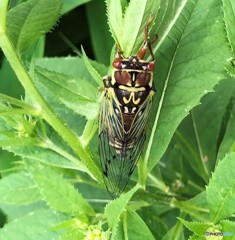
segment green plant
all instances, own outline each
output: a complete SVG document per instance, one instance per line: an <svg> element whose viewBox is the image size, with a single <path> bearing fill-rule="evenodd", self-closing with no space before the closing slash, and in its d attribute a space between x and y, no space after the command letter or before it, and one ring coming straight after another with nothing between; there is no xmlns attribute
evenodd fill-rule
<svg viewBox="0 0 235 240"><path fill-rule="evenodd" d="M104 188L99 162L97 136L99 107L102 96L98 89L102 84L101 78L109 72L109 67L102 64L112 62L115 46L107 31L105 15L98 12L104 2L94 0L86 5L94 51L97 61L90 60L85 53L86 49L76 57L63 57L49 58L43 57L46 42L44 34L54 26L61 15L88 1L44 0L13 1L8 11L8 0L0 0L0 46L13 70L4 62L0 70L0 80L12 81L14 71L25 91L25 96L20 99L0 93L0 145L2 149L0 160L0 207L6 217L6 223L0 231L0 239L64 239L206 239L205 232L213 234L224 232L231 233L233 240L235 233L235 221L234 161L235 125L234 116L235 72L234 64L235 30L235 4L230 0L177 0L173 1L143 0L120 1L114 0L106 0L108 23L113 38L122 48L126 57L136 54L143 41L143 28L148 21L151 13L156 16L155 23L151 30L151 34L159 33L159 40L153 49L157 59L155 77L156 93L145 148L127 192L115 200L111 200Z"/></svg>

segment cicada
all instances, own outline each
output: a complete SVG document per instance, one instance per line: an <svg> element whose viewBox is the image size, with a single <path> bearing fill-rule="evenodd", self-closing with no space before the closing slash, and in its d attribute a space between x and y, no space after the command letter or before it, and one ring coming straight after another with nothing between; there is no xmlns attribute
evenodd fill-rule
<svg viewBox="0 0 235 240"><path fill-rule="evenodd" d="M113 62L113 68L111 76L107 76L103 78L104 86L104 96L101 107L99 126L99 152L104 181L107 189L110 194L115 197L120 195L124 190L131 175L134 170L142 151L146 137L146 130L155 91L153 79L154 62L155 58L151 47L152 43L156 41L157 35L151 43L148 39L149 27L150 21L145 27L144 42L138 53L128 58L124 57L123 52L119 46ZM144 60L147 49L149 49L151 57L151 61Z"/></svg>

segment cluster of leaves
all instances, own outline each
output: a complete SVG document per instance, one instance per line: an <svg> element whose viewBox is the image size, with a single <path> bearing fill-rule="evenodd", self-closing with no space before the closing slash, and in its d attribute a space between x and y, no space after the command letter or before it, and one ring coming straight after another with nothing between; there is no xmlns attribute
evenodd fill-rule
<svg viewBox="0 0 235 240"><path fill-rule="evenodd" d="M11 96L0 94L0 145L2 149L0 160L0 206L5 216L5 225L0 230L0 239L58 239L62 240L77 239L194 239L206 239L205 233L227 232L233 234L230 239L235 239L235 224L234 220L235 206L234 176L235 160L234 148L235 138L234 102L235 90L235 70L234 66L235 50L235 3L231 0L161 0L106 0L108 22L114 42L109 35L104 2L94 0L86 4L95 56L98 61L91 61L86 55L84 50L76 57L44 58L43 54L46 42L44 34L53 28L60 16L89 1L85 0L38 0L16 1L0 0L0 46L8 62L4 61L0 70L0 79L11 81L16 75L25 91L25 96L20 100ZM111 200L104 189L97 148L97 134L99 109L102 93L98 92L98 87L102 85L101 77L108 73L109 58L113 59L115 41L122 49L126 58L136 53L143 42L144 27L152 14L156 17L151 30L152 37L157 31L160 39L153 49L157 59L154 81L157 89L145 147L138 165L138 175L134 175L129 187L138 181L138 184L115 200ZM102 15L97 14L97 9L103 9Z"/></svg>

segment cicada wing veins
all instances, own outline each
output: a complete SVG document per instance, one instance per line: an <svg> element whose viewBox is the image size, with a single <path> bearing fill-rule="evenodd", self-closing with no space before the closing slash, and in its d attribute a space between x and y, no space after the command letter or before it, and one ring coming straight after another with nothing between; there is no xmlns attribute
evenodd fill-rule
<svg viewBox="0 0 235 240"><path fill-rule="evenodd" d="M124 136L124 125L123 120L120 116L121 111L115 100L115 95L109 94L109 97L105 96L102 103L100 116L99 135L99 150L101 166L103 171L104 181L108 192L113 196L118 196L123 192L131 175L134 170L142 151L146 136L146 132L145 130L151 107L152 98L150 95L141 106L132 124L130 131L127 136Z"/></svg>
<svg viewBox="0 0 235 240"><path fill-rule="evenodd" d="M142 105L140 106L138 111L133 121L129 134L129 138L135 138L137 137L145 131L149 118L152 106L152 95L149 95L148 97Z"/></svg>
<svg viewBox="0 0 235 240"><path fill-rule="evenodd" d="M130 143L126 142L121 142L116 139L110 139L109 134L107 129L103 129L99 135L99 139L100 143L99 146L101 165L103 170L104 180L107 189L110 194L115 197L120 195L124 190L130 178L132 173L134 170L141 153L146 136L145 132L141 134L139 139L136 139ZM131 146L127 145L131 144Z"/></svg>

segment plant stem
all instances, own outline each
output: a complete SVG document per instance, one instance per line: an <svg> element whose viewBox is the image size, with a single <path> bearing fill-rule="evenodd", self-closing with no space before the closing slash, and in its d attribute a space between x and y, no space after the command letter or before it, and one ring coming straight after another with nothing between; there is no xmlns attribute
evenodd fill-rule
<svg viewBox="0 0 235 240"><path fill-rule="evenodd" d="M204 177L208 184L209 176L209 175L207 167L205 163L204 156L200 140L197 127L195 118L193 110L192 109L191 114L192 122L194 131L197 144L200 157L200 158L204 172Z"/></svg>
<svg viewBox="0 0 235 240"><path fill-rule="evenodd" d="M0 46L2 50L9 62L11 66L28 95L31 96L36 103L36 108L44 119L51 125L54 129L69 145L80 158L86 165L99 182L103 182L101 172L98 167L94 162L91 156L83 147L79 139L75 133L68 127L65 124L53 111L44 99L34 84L30 76L24 67L24 66L16 52L16 51L7 35L5 23L6 23L6 14L7 10L8 0L1 0L0 3Z"/></svg>
<svg viewBox="0 0 235 240"><path fill-rule="evenodd" d="M1 0L0 3L0 39L2 34L2 33L6 32L6 15L8 4L8 0Z"/></svg>
<svg viewBox="0 0 235 240"><path fill-rule="evenodd" d="M148 175L149 179L151 179L151 181L155 184L157 188L166 193L167 193L174 194L170 192L170 188L169 187L165 185L165 183L150 173Z"/></svg>
<svg viewBox="0 0 235 240"><path fill-rule="evenodd" d="M145 166L144 165L143 159L141 159L143 158L139 159L138 166L138 181L142 188L145 189L146 179L147 175L146 170L147 170Z"/></svg>

